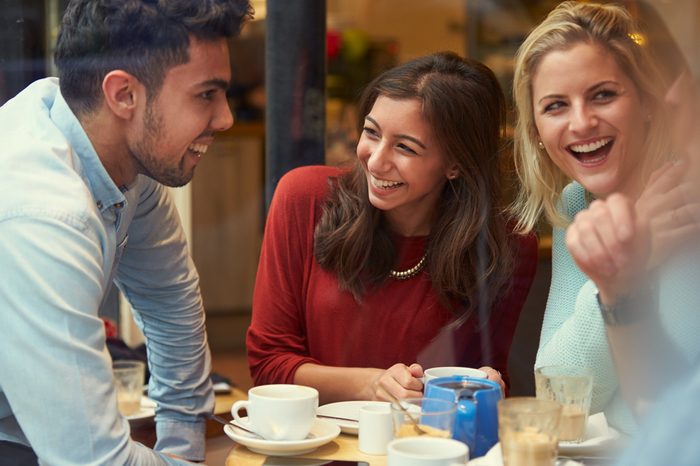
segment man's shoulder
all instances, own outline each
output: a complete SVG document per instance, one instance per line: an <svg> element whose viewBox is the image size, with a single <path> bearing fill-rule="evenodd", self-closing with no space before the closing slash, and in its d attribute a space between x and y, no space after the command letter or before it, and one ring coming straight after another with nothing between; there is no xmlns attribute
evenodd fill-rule
<svg viewBox="0 0 700 466"><path fill-rule="evenodd" d="M12 136L16 131L41 130L44 119L49 119L50 109L59 93L58 79L54 78L45 78L32 83L0 107L0 133L4 136Z"/></svg>
<svg viewBox="0 0 700 466"><path fill-rule="evenodd" d="M0 153L0 164L13 169L22 169L36 163L45 163L66 152L70 148L67 139L51 118L51 109L58 94L58 88L57 81L47 78L33 83L3 105L0 109L0 137L3 142L3 149Z"/></svg>
<svg viewBox="0 0 700 466"><path fill-rule="evenodd" d="M89 206L91 196L87 185L81 174L81 163L67 139L50 117L50 110L58 94L58 83L56 79L48 78L33 83L0 108L0 136L3 141L3 149L0 153L0 183L3 187L3 194L0 198L0 215L3 219L10 216L57 212L70 216L86 210Z"/></svg>
<svg viewBox="0 0 700 466"><path fill-rule="evenodd" d="M17 143L7 148L2 158L2 164L7 168L0 171L0 182L4 192L0 199L0 220L20 216L44 216L79 219L88 215L94 208L94 202L89 188L80 174L79 161L73 155L69 145L62 146L49 141L35 141L30 144Z"/></svg>

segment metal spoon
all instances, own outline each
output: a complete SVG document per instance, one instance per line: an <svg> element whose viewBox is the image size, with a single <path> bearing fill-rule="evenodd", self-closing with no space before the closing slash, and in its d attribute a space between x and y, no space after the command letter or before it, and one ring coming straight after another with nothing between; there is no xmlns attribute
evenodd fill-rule
<svg viewBox="0 0 700 466"><path fill-rule="evenodd" d="M238 424L233 422L234 421L229 421L217 415L213 414L208 414L207 416L208 418L217 422L223 425L229 425L236 428L241 430L259 439L266 440L262 436L252 431L247 428L243 427Z"/></svg>
<svg viewBox="0 0 700 466"><path fill-rule="evenodd" d="M398 406L401 411L406 415L411 423L414 430L417 435L429 435L429 432L422 428L419 423L397 397L390 393L386 389L382 389L387 396L391 399L393 405Z"/></svg>
<svg viewBox="0 0 700 466"><path fill-rule="evenodd" d="M355 422L356 423L360 421L357 419L342 417L328 415L318 414L317 413L316 417L343 421L351 422Z"/></svg>

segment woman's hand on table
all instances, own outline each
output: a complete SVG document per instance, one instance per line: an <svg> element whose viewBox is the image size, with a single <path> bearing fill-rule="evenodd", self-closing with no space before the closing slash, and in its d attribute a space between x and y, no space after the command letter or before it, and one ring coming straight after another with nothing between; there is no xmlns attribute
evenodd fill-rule
<svg viewBox="0 0 700 466"><path fill-rule="evenodd" d="M487 375L487 379L495 382L499 384L503 393L505 393L506 387L501 374L499 371L489 366L484 366L479 368L479 370L484 371Z"/></svg>
<svg viewBox="0 0 700 466"><path fill-rule="evenodd" d="M423 374L423 369L419 364L415 363L408 366L401 363L397 363L381 373L374 381L371 385L372 389L372 400L385 401L392 401L392 397L396 399L414 398L418 398L422 397L423 384L422 380Z"/></svg>

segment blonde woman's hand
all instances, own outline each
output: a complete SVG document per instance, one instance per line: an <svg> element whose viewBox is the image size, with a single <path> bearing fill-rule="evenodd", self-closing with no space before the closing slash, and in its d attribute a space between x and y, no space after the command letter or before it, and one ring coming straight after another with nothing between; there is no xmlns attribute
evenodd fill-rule
<svg viewBox="0 0 700 466"><path fill-rule="evenodd" d="M415 363L408 366L404 364L398 363L392 366L379 375L372 384L372 399L382 401L392 401L392 397L397 399L412 398L418 398L422 397L423 384L421 379L423 375L423 370L421 366Z"/></svg>

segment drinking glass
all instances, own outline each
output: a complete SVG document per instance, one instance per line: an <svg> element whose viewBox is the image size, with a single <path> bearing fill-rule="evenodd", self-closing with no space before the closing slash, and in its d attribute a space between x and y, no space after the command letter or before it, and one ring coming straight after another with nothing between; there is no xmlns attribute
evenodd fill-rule
<svg viewBox="0 0 700 466"><path fill-rule="evenodd" d="M557 365L541 367L535 370L536 397L541 399L558 401L562 406L562 415L560 424L559 437L560 441L580 442L584 439L592 394L593 376L589 369L575 366Z"/></svg>
<svg viewBox="0 0 700 466"><path fill-rule="evenodd" d="M117 393L117 406L120 413L124 416L132 415L138 412L140 408L142 394L145 377L145 365L142 361L134 360L119 360L113 362L113 372Z"/></svg>
<svg viewBox="0 0 700 466"><path fill-rule="evenodd" d="M557 455L558 433L562 405L555 401L538 399L534 397L512 397L498 401L499 436L501 445L504 466L554 466Z"/></svg>
<svg viewBox="0 0 700 466"><path fill-rule="evenodd" d="M394 426L395 438L422 436L438 437L447 438L451 437L455 419L456 403L441 399L429 398L424 397L399 400L392 402L391 409Z"/></svg>

